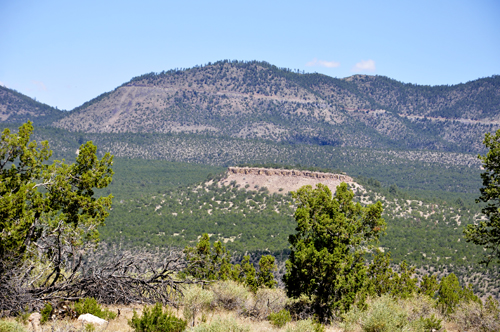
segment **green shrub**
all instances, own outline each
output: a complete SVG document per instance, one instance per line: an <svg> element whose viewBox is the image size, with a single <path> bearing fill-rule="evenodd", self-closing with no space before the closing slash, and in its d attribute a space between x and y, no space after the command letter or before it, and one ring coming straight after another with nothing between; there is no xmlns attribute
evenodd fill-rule
<svg viewBox="0 0 500 332"><path fill-rule="evenodd" d="M146 306L144 309L141 317L140 318L135 310L134 310L132 319L127 322L136 332L179 332L184 331L187 325L186 321L176 317L173 314L168 308L164 312L161 303L156 303L156 305L151 308Z"/></svg>
<svg viewBox="0 0 500 332"><path fill-rule="evenodd" d="M241 284L231 280L225 281L219 281L212 285L211 290L214 295L214 301L216 305L221 307L227 310L237 310L241 308L245 303L250 294L247 288Z"/></svg>
<svg viewBox="0 0 500 332"><path fill-rule="evenodd" d="M325 330L324 326L318 322L311 319L306 319L308 320L302 320L298 321L295 325L289 324L286 330L286 332L324 332Z"/></svg>
<svg viewBox="0 0 500 332"><path fill-rule="evenodd" d="M40 322L41 324L45 324L51 317L51 312L52 314L53 309L50 303L46 303L41 311L41 318Z"/></svg>
<svg viewBox="0 0 500 332"><path fill-rule="evenodd" d="M27 332L27 331L21 324L17 322L13 322L2 320L0 320L0 332Z"/></svg>
<svg viewBox="0 0 500 332"><path fill-rule="evenodd" d="M379 302L379 305L374 306L370 312L362 322L362 327L363 331L368 332L388 332L403 331L406 326L408 322L406 313L397 306L393 305L386 307L383 302Z"/></svg>
<svg viewBox="0 0 500 332"><path fill-rule="evenodd" d="M344 319L341 325L345 332L354 331L379 332L400 331L427 332L433 329L439 330L441 327L442 318L435 306L435 302L426 295L422 294L416 294L412 297L405 299L395 299L391 295L387 294L380 297L367 299L367 305L365 310L355 307L341 317Z"/></svg>
<svg viewBox="0 0 500 332"><path fill-rule="evenodd" d="M96 326L95 328L94 324L89 323L85 325L84 330L86 332L95 332L96 330Z"/></svg>
<svg viewBox="0 0 500 332"><path fill-rule="evenodd" d="M367 310L363 311L356 307L354 307L347 313L343 316L344 320L342 324L343 328L347 331L354 331L361 327L361 330L367 332L389 332L402 331L408 323L407 314L405 310L389 295L384 295L368 302Z"/></svg>
<svg viewBox="0 0 500 332"><path fill-rule="evenodd" d="M93 315L102 319L109 320L116 318L117 314L106 309L102 309L100 304L93 298L85 298L79 300L75 303L73 308L78 315L86 314L88 313Z"/></svg>
<svg viewBox="0 0 500 332"><path fill-rule="evenodd" d="M283 327L286 323L291 322L291 315L289 311L285 309L282 309L282 310L276 313L272 313L269 315L269 319L272 325L273 325L279 328Z"/></svg>
<svg viewBox="0 0 500 332"><path fill-rule="evenodd" d="M273 271L277 271L277 267L275 261L275 257L271 255L263 255L259 261L259 270L257 278L257 282L259 287L264 287L273 288L278 284L273 274Z"/></svg>
<svg viewBox="0 0 500 332"><path fill-rule="evenodd" d="M420 323L424 330L427 331L440 330L442 327L441 323L443 319L439 319L433 314L432 313L431 317L423 318L422 316L419 320Z"/></svg>
<svg viewBox="0 0 500 332"><path fill-rule="evenodd" d="M203 323L194 328L189 331L191 332L249 332L250 328L246 326L243 326L237 323L234 317L229 318L225 319L218 318L210 323Z"/></svg>

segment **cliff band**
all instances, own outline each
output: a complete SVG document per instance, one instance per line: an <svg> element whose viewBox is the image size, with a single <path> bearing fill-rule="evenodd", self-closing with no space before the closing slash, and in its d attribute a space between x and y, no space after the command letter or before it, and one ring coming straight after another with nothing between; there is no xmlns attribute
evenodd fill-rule
<svg viewBox="0 0 500 332"><path fill-rule="evenodd" d="M352 178L343 174L336 174L302 170L272 169L262 168L240 167L229 167L225 177L220 184L227 185L234 181L241 187L251 190L258 190L264 187L268 189L270 193L280 193L285 194L291 191L294 191L305 185L310 185L314 188L318 182L328 186L332 192L335 192L336 188L342 181L351 184L355 184Z"/></svg>

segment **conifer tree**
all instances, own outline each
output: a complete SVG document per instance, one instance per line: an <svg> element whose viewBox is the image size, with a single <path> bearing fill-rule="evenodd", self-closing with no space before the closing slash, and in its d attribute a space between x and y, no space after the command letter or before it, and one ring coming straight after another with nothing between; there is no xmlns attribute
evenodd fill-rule
<svg viewBox="0 0 500 332"><path fill-rule="evenodd" d="M103 225L111 204L112 196L95 198L95 190L106 187L111 181L112 174L112 156L106 153L102 159L96 157L97 148L90 142L81 145L75 163L67 164L63 161L48 162L52 152L47 141L43 141L40 145L30 139L34 129L31 122L22 125L17 133L11 133L8 128L3 131L0 142L0 276L6 271L26 260L42 260L53 268L52 283L57 282L62 273L63 267L68 257L75 259L83 249L98 242L99 236L98 227Z"/></svg>
<svg viewBox="0 0 500 332"><path fill-rule="evenodd" d="M384 231L386 224L381 217L383 209L380 202L364 207L352 201L354 194L348 187L346 183L342 183L337 189L334 197L327 186L320 184L314 189L310 186L304 186L293 194L297 205L295 216L297 222L296 233L289 236L291 247L290 259L286 262L287 271L284 278L288 296L296 298L304 294L313 300L313 309L321 321L328 321L334 312L347 312L354 302L358 293L364 290L366 277L366 268L364 258L365 253Z"/></svg>
<svg viewBox="0 0 500 332"><path fill-rule="evenodd" d="M489 150L485 156L478 155L483 165L484 171L481 175L484 187L480 189L481 195L476 202L485 202L486 206L481 211L487 216L488 220L482 220L477 224L469 224L464 231L465 240L481 246L487 250L486 257L481 261L487 265L493 261L500 262L500 129L493 135L490 133L486 133L483 143Z"/></svg>

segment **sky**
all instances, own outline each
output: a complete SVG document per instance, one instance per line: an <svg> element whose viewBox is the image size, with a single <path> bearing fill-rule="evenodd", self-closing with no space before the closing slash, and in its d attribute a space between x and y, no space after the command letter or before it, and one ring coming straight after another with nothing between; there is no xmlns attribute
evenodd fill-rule
<svg viewBox="0 0 500 332"><path fill-rule="evenodd" d="M0 0L0 84L54 107L69 110L142 74L178 68L186 68L226 59L266 61L277 66L341 78L357 74L382 75L407 83L426 85L456 84L500 74L500 0L491 0L349 1L272 1L205 1L126 1Z"/></svg>

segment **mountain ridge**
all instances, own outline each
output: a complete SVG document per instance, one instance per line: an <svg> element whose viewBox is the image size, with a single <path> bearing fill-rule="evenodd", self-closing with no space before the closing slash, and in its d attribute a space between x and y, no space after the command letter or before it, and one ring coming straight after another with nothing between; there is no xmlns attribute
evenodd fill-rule
<svg viewBox="0 0 500 332"><path fill-rule="evenodd" d="M104 93L61 116L35 117L38 123L75 132L108 134L113 133L187 133L247 139L255 138L280 142L381 149L389 148L471 152L476 153L482 150L483 133L500 128L500 75L493 76L455 85L428 86L405 83L383 76L355 75L341 79L317 73L303 74L262 62L221 61L187 69L147 74L135 77L111 91Z"/></svg>

